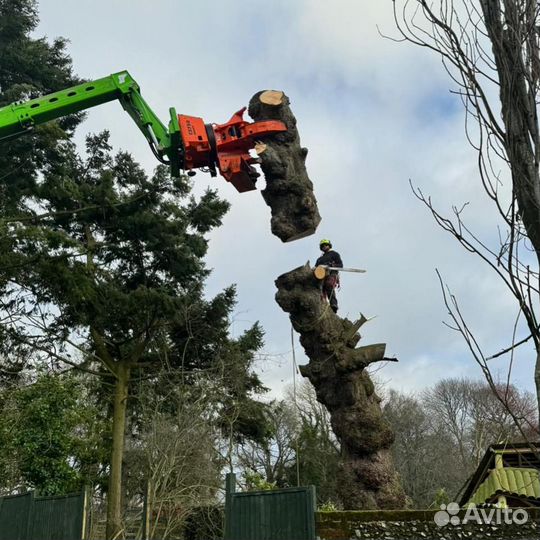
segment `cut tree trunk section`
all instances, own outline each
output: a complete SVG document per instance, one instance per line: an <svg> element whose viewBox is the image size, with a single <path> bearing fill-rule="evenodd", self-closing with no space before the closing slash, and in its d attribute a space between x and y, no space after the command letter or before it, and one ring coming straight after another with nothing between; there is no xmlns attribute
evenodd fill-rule
<svg viewBox="0 0 540 540"><path fill-rule="evenodd" d="M308 150L301 146L295 118L289 106L289 99L282 91L266 90L257 93L250 99L248 113L256 121L277 120L283 122L287 127L287 131L261 137L261 143L256 147L266 181L266 188L261 192L266 203L271 209L271 232L285 242L293 241L314 234L321 219L318 210L312 183L307 174L305 163Z"/></svg>
<svg viewBox="0 0 540 540"><path fill-rule="evenodd" d="M385 344L379 344L357 347L360 337L358 330L367 320L362 315L356 323L338 317L321 297L320 281L314 276L313 269L307 264L280 276L276 281L277 288L276 301L285 312L289 313L293 327L300 335L300 341L310 360L308 364L300 367L301 374L309 379L315 388L318 401L325 405L331 416L332 428L340 442L342 451L339 484L340 498L345 509L398 509L406 506L406 498L392 460L390 450L394 437L390 426L383 417L379 398L368 373L365 368L373 362L396 359L385 358Z"/></svg>

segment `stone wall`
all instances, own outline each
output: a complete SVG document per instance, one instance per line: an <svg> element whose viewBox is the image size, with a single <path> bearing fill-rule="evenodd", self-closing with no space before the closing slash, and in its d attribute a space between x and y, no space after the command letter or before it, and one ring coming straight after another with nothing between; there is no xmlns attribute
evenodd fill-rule
<svg viewBox="0 0 540 540"><path fill-rule="evenodd" d="M436 510L396 511L355 511L333 512L316 512L317 537L321 540L356 540L364 539L369 540L456 540L460 539L489 540L538 539L540 535L540 508L535 508L526 509L528 516L528 521L520 525L503 523L505 518L497 520L495 515L493 524L481 524L470 522L464 524L439 526L434 521ZM457 516L461 522L465 516L465 512L461 511Z"/></svg>

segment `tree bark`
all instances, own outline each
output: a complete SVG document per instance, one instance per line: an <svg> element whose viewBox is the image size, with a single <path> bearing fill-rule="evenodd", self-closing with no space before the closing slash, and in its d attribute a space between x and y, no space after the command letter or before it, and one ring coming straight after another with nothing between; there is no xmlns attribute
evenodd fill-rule
<svg viewBox="0 0 540 540"><path fill-rule="evenodd" d="M326 406L330 414L332 427L341 444L342 456L339 482L339 493L344 509L366 509L401 508L406 506L406 498L391 458L390 449L394 436L389 424L382 416L380 402L366 368L371 363L384 360L385 344L379 344L355 348L360 338L358 330L366 320L363 316L355 323L337 316L321 298L320 281L316 279L310 266L306 264L278 277L276 300L282 309L290 314L290 319L295 330L300 333L300 341L310 360L308 364L300 367L301 374L309 379L315 389L318 401Z"/></svg>
<svg viewBox="0 0 540 540"><path fill-rule="evenodd" d="M538 418L540 418L540 350L537 349L534 371L534 377L536 394Z"/></svg>
<svg viewBox="0 0 540 540"><path fill-rule="evenodd" d="M107 512L106 539L111 540L119 538L122 533L123 528L122 523L121 500L122 492L122 467L124 447L129 378L130 374L130 369L126 363L119 361L116 365L116 380L113 411L112 442L112 450L108 491L107 500Z"/></svg>
<svg viewBox="0 0 540 540"><path fill-rule="evenodd" d="M316 198L313 192L313 185L307 174L305 163L308 150L300 145L300 139L296 126L297 122L289 106L289 99L283 92L269 90L259 92L252 97L249 104L249 115L256 121L275 120L282 121L287 127L287 131L260 138L265 145L259 146L259 156L266 181L266 187L261 193L266 203L271 209L271 232L285 242L296 240L314 234L321 219L318 211Z"/></svg>
<svg viewBox="0 0 540 540"><path fill-rule="evenodd" d="M481 4L486 30L491 43L499 81L499 91L503 122L505 127L504 144L512 176L513 194L518 203L519 213L540 265L540 133L537 109L537 96L540 73L540 57L537 32L538 25L537 2L529 0L524 7L518 3L505 3L501 4L500 0L481 0ZM540 416L540 333L534 313L524 304L521 308L533 337L536 349L535 382L538 411Z"/></svg>

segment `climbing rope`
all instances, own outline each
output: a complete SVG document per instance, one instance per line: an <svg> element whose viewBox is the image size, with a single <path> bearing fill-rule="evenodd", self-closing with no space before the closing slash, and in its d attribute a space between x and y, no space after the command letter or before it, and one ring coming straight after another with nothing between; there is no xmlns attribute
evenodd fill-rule
<svg viewBox="0 0 540 540"><path fill-rule="evenodd" d="M293 365L293 396L294 404L295 408L299 411L297 400L296 379L297 371L297 367L295 354L295 350L294 329L291 322L291 342ZM300 463L299 442L299 438L300 434L298 431L296 439L296 465L297 487L301 486L300 485Z"/></svg>

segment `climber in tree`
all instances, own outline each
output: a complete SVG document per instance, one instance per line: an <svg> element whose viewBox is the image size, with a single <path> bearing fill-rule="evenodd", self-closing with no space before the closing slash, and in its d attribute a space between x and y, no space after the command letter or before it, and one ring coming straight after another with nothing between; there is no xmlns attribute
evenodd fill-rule
<svg viewBox="0 0 540 540"><path fill-rule="evenodd" d="M340 254L333 250L331 241L327 239L321 239L319 246L323 254L316 260L316 266L320 266L320 265L337 268L344 268ZM327 298L334 313L337 313L338 305L335 289L339 284L339 275L337 271L328 270L325 278L322 284L322 289L323 293Z"/></svg>

